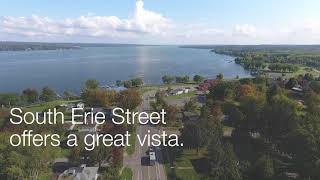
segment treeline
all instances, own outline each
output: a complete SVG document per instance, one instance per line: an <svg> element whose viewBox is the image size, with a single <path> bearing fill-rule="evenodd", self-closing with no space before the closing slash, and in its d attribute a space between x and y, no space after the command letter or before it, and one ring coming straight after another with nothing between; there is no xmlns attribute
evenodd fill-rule
<svg viewBox="0 0 320 180"><path fill-rule="evenodd" d="M175 82L176 83L190 83L191 81L190 77L186 75L182 76L176 76L166 75L162 77L162 82L165 84L171 84ZM206 78L200 75L197 74L193 76L192 81L196 83L200 83L204 81L205 79ZM223 79L223 74L219 74L220 77L221 75Z"/></svg>
<svg viewBox="0 0 320 180"><path fill-rule="evenodd" d="M126 88L138 87L143 85L144 83L143 79L139 78L134 78L134 79L122 81L121 80L117 80L116 83L117 86L124 86Z"/></svg>
<svg viewBox="0 0 320 180"><path fill-rule="evenodd" d="M320 46L264 46L215 46L212 51L219 54L223 54L243 58L246 60L258 62L269 63L279 63L303 65L320 69Z"/></svg>
<svg viewBox="0 0 320 180"><path fill-rule="evenodd" d="M47 102L55 100L59 98L61 98L61 96L57 94L54 90L48 87L44 87L39 93L38 90L29 88L23 90L21 94L13 93L0 93L0 105L9 107L14 106L21 105L30 104L38 102ZM69 99L76 98L76 96L69 91L65 89L63 98Z"/></svg>
<svg viewBox="0 0 320 180"><path fill-rule="evenodd" d="M271 179L279 180L292 178L293 176L299 179L319 179L320 131L320 96L319 92L320 82L313 79L306 75L301 83L307 83L303 95L298 98L294 95L290 89L286 89L281 85L266 78L259 77L252 79L243 79L231 81L220 81L215 85L210 88L210 92L207 97L206 105L202 108L199 122L193 124L185 125L181 131L181 137L184 144L184 148L191 149L206 149L209 163L208 171L204 171L207 179L228 179L239 180L243 179L250 180L262 179L266 180ZM233 128L231 136L225 136L223 127L227 125ZM221 120L225 114L229 118ZM300 97L304 104L299 103Z"/></svg>
<svg viewBox="0 0 320 180"><path fill-rule="evenodd" d="M297 72L299 69L300 68L296 65L284 63L270 63L268 64L264 61L259 58L254 59L254 58L250 56L245 56L247 57L240 57L235 59L235 63L243 65L244 68L250 70L268 70L266 69L267 67L270 71L287 72Z"/></svg>

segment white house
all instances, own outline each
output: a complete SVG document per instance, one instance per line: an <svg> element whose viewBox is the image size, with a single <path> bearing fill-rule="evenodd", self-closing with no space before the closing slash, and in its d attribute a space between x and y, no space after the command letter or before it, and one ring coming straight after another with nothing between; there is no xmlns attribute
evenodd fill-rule
<svg viewBox="0 0 320 180"><path fill-rule="evenodd" d="M98 174L98 167L86 167L86 165L82 165L79 167L74 167L70 168L59 175L58 180L97 180L99 175Z"/></svg>
<svg viewBox="0 0 320 180"><path fill-rule="evenodd" d="M84 103L80 102L76 104L76 107L79 108L84 108Z"/></svg>

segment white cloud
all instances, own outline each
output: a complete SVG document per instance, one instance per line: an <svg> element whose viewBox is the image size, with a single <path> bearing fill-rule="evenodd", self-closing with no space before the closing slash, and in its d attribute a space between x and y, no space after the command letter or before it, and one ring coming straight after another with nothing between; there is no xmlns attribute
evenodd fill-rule
<svg viewBox="0 0 320 180"><path fill-rule="evenodd" d="M179 44L250 44L273 43L320 43L320 21L309 19L291 24L276 25L271 27L263 27L256 24L245 23L243 24L238 24L233 27L225 27L221 28L206 24L201 23L195 24L182 24L175 22L160 14L146 9L142 0L137 0L134 14L132 17L124 19L114 16L98 16L93 13L75 18L69 18L61 20L57 20L46 17L42 17L34 15L27 17L14 17L10 16L0 17L0 34L1 40L34 41L61 41L92 42L100 42L139 43L168 44L166 43Z"/></svg>
<svg viewBox="0 0 320 180"><path fill-rule="evenodd" d="M234 35L236 36L240 36L255 37L256 35L257 30L255 26L250 24L243 24L241 25L236 25L234 31Z"/></svg>
<svg viewBox="0 0 320 180"><path fill-rule="evenodd" d="M0 18L0 32L10 34L20 35L29 37L40 36L78 36L101 37L133 38L140 36L143 34L155 34L163 32L166 29L170 27L170 21L160 14L150 11L144 9L144 5L142 0L138 0L136 3L136 10L133 18L129 19L121 19L115 16L100 16L88 15L73 19L67 19L60 21L54 20L47 17L41 17L34 15L30 17L13 17L9 16Z"/></svg>

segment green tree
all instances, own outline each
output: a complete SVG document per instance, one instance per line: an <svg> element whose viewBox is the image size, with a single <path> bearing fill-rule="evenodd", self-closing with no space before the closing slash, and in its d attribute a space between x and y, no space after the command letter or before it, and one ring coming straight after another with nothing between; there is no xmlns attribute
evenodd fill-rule
<svg viewBox="0 0 320 180"><path fill-rule="evenodd" d="M72 92L68 90L65 90L64 93L64 97L66 100L70 100L73 96Z"/></svg>
<svg viewBox="0 0 320 180"><path fill-rule="evenodd" d="M13 105L17 105L19 102L19 96L17 94L13 93L0 93L0 105L8 106L11 107Z"/></svg>
<svg viewBox="0 0 320 180"><path fill-rule="evenodd" d="M136 78L131 80L132 84L132 86L137 87L142 86L144 83L142 79L140 78Z"/></svg>
<svg viewBox="0 0 320 180"><path fill-rule="evenodd" d="M232 99L234 98L236 94L236 90L237 84L234 82L221 81L214 86L213 86L208 90L210 90L209 97L212 99L219 100Z"/></svg>
<svg viewBox="0 0 320 180"><path fill-rule="evenodd" d="M197 111L198 107L195 100L192 99L190 100L189 101L185 103L184 107L184 111L194 112L195 113Z"/></svg>
<svg viewBox="0 0 320 180"><path fill-rule="evenodd" d="M126 81L124 81L123 84L125 88L132 88L133 87L132 82L133 81L128 80Z"/></svg>
<svg viewBox="0 0 320 180"><path fill-rule="evenodd" d="M97 80L93 79L90 79L86 81L85 84L85 88L88 89L97 89L99 86L99 82Z"/></svg>
<svg viewBox="0 0 320 180"><path fill-rule="evenodd" d="M116 82L116 86L119 86L117 87L123 86L123 82L121 80L117 80Z"/></svg>
<svg viewBox="0 0 320 180"><path fill-rule="evenodd" d="M221 73L219 73L216 78L216 79L221 80L225 79L224 78L224 75Z"/></svg>
<svg viewBox="0 0 320 180"><path fill-rule="evenodd" d="M48 87L44 87L42 90L40 97L40 100L47 102L55 100L57 97L57 96L56 92Z"/></svg>
<svg viewBox="0 0 320 180"><path fill-rule="evenodd" d="M193 81L197 82L195 83L200 83L204 81L204 77L199 75L195 75L193 78Z"/></svg>
<svg viewBox="0 0 320 180"><path fill-rule="evenodd" d="M233 150L233 149L232 145L228 143L226 144L220 144L215 141L211 142L208 148L208 152L211 164L211 168L210 177L211 179L224 180L241 180L242 176L240 171L239 162Z"/></svg>
<svg viewBox="0 0 320 180"><path fill-rule="evenodd" d="M296 78L290 78L288 82L287 82L285 86L287 89L291 89L297 85L298 85L298 80L297 82Z"/></svg>
<svg viewBox="0 0 320 180"><path fill-rule="evenodd" d="M254 172L253 172L255 177L253 177L254 179L269 180L274 179L275 172L273 159L270 156L264 155L260 157L259 157L254 166Z"/></svg>
<svg viewBox="0 0 320 180"><path fill-rule="evenodd" d="M166 75L162 77L162 80L164 84L171 84L173 81L174 83L175 77L168 75Z"/></svg>
<svg viewBox="0 0 320 180"><path fill-rule="evenodd" d="M185 75L186 76L178 76L174 79L176 79L176 83L188 83L190 79L189 80L189 76Z"/></svg>
<svg viewBox="0 0 320 180"><path fill-rule="evenodd" d="M22 95L22 99L27 102L29 103L33 103L37 101L38 101L39 95L36 89L28 89L30 88L23 90Z"/></svg>

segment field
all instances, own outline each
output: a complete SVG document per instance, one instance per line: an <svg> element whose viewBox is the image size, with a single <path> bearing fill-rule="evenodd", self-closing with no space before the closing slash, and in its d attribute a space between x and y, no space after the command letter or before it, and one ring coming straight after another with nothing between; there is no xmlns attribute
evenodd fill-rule
<svg viewBox="0 0 320 180"><path fill-rule="evenodd" d="M132 180L133 174L132 170L129 168L124 168L121 173L120 180Z"/></svg>

